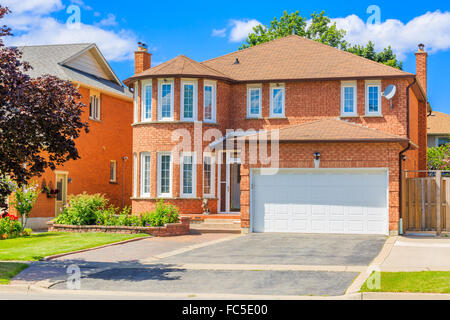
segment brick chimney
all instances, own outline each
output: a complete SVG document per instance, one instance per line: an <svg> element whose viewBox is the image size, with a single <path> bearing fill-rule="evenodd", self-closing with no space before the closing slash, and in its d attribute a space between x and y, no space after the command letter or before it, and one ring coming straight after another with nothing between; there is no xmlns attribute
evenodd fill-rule
<svg viewBox="0 0 450 320"><path fill-rule="evenodd" d="M151 68L151 55L148 51L147 47L145 43L138 42L138 49L135 53L135 74L137 74Z"/></svg>
<svg viewBox="0 0 450 320"><path fill-rule="evenodd" d="M428 54L427 53L424 49L425 45L423 44L419 44L419 48L417 52L415 53L416 57L416 75L420 83L425 91L425 94L427 94L427 58Z"/></svg>

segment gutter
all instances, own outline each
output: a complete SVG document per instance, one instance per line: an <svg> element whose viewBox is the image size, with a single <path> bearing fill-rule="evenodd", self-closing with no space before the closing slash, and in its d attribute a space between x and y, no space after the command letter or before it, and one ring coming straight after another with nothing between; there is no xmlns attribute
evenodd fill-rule
<svg viewBox="0 0 450 320"><path fill-rule="evenodd" d="M402 181L402 177L404 153L408 151L409 150L411 146L411 142L409 142L407 148L406 148L399 153L399 234L403 234L403 223L402 210L403 212L402 203L403 198L402 193L403 184ZM408 86L406 90L407 100L407 137L409 141L410 139L410 95L409 91L412 86L418 81L414 77L414 81Z"/></svg>

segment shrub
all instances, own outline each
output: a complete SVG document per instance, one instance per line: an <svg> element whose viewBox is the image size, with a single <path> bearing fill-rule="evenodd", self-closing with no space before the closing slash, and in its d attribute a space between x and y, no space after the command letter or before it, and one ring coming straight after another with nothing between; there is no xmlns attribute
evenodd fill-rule
<svg viewBox="0 0 450 320"><path fill-rule="evenodd" d="M56 224L79 225L92 225L96 224L99 215L99 211L103 212L107 209L108 201L102 194L89 195L85 193L75 196L69 196L68 206L62 212L54 221Z"/></svg>
<svg viewBox="0 0 450 320"><path fill-rule="evenodd" d="M22 225L21 222L19 222L17 218L8 214L1 218L0 219L0 239L5 240L3 239L8 239L15 238L21 236L22 229Z"/></svg>
<svg viewBox="0 0 450 320"><path fill-rule="evenodd" d="M171 223L177 223L179 220L179 210L176 206L169 204L165 204L163 200L159 200L156 205L155 211L150 213L145 213L141 216L141 220L142 226L147 227L151 226L154 227L160 227L166 224Z"/></svg>
<svg viewBox="0 0 450 320"><path fill-rule="evenodd" d="M22 186L16 188L14 195L14 200L12 204L21 217L23 228L25 228L28 219L33 207L35 204L41 191L36 181L33 181L27 185Z"/></svg>

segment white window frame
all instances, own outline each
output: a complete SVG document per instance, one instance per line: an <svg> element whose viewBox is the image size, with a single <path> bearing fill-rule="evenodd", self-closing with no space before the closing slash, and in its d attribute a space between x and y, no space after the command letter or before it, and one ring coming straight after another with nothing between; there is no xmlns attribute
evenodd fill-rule
<svg viewBox="0 0 450 320"><path fill-rule="evenodd" d="M150 122L152 119L153 97L151 96L153 95L153 91L152 80L144 80L146 81L142 81L141 88L141 122ZM146 117L146 99L147 101L146 87L150 87L151 88L150 99L150 117ZM173 105L173 100L172 103Z"/></svg>
<svg viewBox="0 0 450 320"><path fill-rule="evenodd" d="M260 85L248 85L247 88L247 118L261 118L262 116L262 86ZM258 91L259 93L259 112L256 114L252 114L251 111L251 95L252 91Z"/></svg>
<svg viewBox="0 0 450 320"><path fill-rule="evenodd" d="M270 118L285 118L285 108L286 102L285 104L286 98L286 89L284 84L271 84L270 87ZM276 89L281 89L283 93L282 96L282 113L280 114L276 114L273 112L274 108L274 106L273 91Z"/></svg>
<svg viewBox="0 0 450 320"><path fill-rule="evenodd" d="M341 84L341 116L347 117L350 116L357 116L357 81L342 81ZM348 88L353 88L353 112L345 112L345 89Z"/></svg>
<svg viewBox="0 0 450 320"><path fill-rule="evenodd" d="M150 198L151 196L151 154L150 152L141 152L140 161L140 197L143 198ZM145 164L144 157L149 156L150 158L149 178L149 188L148 192L145 192L144 178Z"/></svg>
<svg viewBox="0 0 450 320"><path fill-rule="evenodd" d="M112 183L116 183L117 181L117 162L115 160L111 160L110 163L110 182ZM114 169L112 173L113 173L113 177L111 177L111 169Z"/></svg>
<svg viewBox="0 0 450 320"><path fill-rule="evenodd" d="M159 79L158 82L158 121L174 121L174 83L173 79ZM171 110L171 116L169 117L163 117L162 114L162 86L164 85L171 85L171 104L170 108Z"/></svg>
<svg viewBox="0 0 450 320"><path fill-rule="evenodd" d="M138 123L138 106L139 88L139 83L138 81L134 83L134 123Z"/></svg>
<svg viewBox="0 0 450 320"><path fill-rule="evenodd" d="M158 172L157 173L157 191L158 198L172 198L173 190L173 180L172 182L173 176L173 157L171 152L158 152L157 167ZM168 193L162 193L161 190L161 160L162 156L166 156L166 155L170 156L170 160L169 179L169 189L170 189Z"/></svg>
<svg viewBox="0 0 450 320"><path fill-rule="evenodd" d="M382 116L382 109L381 90L381 80L370 80L365 82L365 116ZM369 88L371 87L378 87L378 111L376 112L369 112Z"/></svg>
<svg viewBox="0 0 450 320"><path fill-rule="evenodd" d="M202 183L202 187L203 197L206 198L214 198L215 196L215 169L216 167L215 158L214 154L205 152L203 155L202 172L202 176L203 180ZM204 168L205 158L210 158L211 160L211 176L210 193L205 193L204 183L205 179L205 173Z"/></svg>
<svg viewBox="0 0 450 320"><path fill-rule="evenodd" d="M133 156L133 197L136 198L137 196L138 190L137 186L138 178L138 164L137 153L134 153Z"/></svg>
<svg viewBox="0 0 450 320"><path fill-rule="evenodd" d="M196 173L197 166L196 157L196 153L194 152L182 152L180 155L180 194L182 198L195 198L196 196L196 186L197 188ZM192 194L184 193L184 157L192 157Z"/></svg>
<svg viewBox="0 0 450 320"><path fill-rule="evenodd" d="M203 97L204 102L203 107L203 122L211 123L215 123L216 121L216 100L217 83L212 81L205 81L204 84L203 93L204 99ZM205 91L208 86L212 86L212 102L211 119L206 119L205 115L205 111L206 99Z"/></svg>
<svg viewBox="0 0 450 320"><path fill-rule="evenodd" d="M181 81L180 106L181 106L180 113L180 119L183 121L197 121L198 99L198 85L197 81L193 80L183 80ZM185 85L192 85L193 87L193 114L191 118L187 117L184 117L184 91Z"/></svg>
<svg viewBox="0 0 450 320"><path fill-rule="evenodd" d="M91 93L90 97L89 108L89 119L99 121L101 120L101 95L98 93ZM93 107L94 113L95 114L91 114L91 108L93 97L95 100L97 105Z"/></svg>

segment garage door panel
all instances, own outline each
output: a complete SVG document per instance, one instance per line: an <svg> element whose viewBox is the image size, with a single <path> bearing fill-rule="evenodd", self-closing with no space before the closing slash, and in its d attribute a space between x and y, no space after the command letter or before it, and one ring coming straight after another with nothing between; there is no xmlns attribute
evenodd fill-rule
<svg viewBox="0 0 450 320"><path fill-rule="evenodd" d="M323 233L388 234L387 181L387 172L382 170L372 172L353 170L349 172L323 171L315 173L292 170L288 172L281 171L274 176L254 174L254 186L252 194L254 210L252 208L253 232L292 232Z"/></svg>

